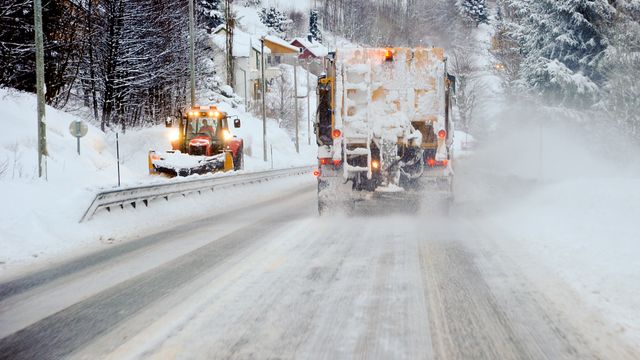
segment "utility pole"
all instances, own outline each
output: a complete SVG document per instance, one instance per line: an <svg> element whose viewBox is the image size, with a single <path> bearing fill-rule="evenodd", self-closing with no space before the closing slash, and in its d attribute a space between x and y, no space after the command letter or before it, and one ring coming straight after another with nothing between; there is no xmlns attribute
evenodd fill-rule
<svg viewBox="0 0 640 360"><path fill-rule="evenodd" d="M264 45L264 36L261 39L261 72L262 106L263 133L263 153L264 161L267 162L267 146L266 139L267 131L266 126L267 128L266 115L266 93L265 70Z"/></svg>
<svg viewBox="0 0 640 360"><path fill-rule="evenodd" d="M46 159L47 155L46 136L45 107L45 85L44 62L43 30L42 21L42 5L41 0L34 0L34 18L36 54L36 80L37 94L38 148L38 173L40 178L46 175Z"/></svg>
<svg viewBox="0 0 640 360"><path fill-rule="evenodd" d="M311 121L310 94L310 88L311 90L310 81L310 71L311 63L308 59L307 62L307 113L308 117L307 118L307 129L308 141L308 145L311 145L311 134L310 136L311 130Z"/></svg>
<svg viewBox="0 0 640 360"><path fill-rule="evenodd" d="M297 72L298 58L296 58L294 65L294 103L295 109L294 108L295 119L295 141L296 153L299 153L299 127L298 100L298 96L297 89L298 91L297 80Z"/></svg>
<svg viewBox="0 0 640 360"><path fill-rule="evenodd" d="M195 76L195 42L194 38L195 34L195 25L194 4L194 0L189 0L189 42L190 64L190 87L191 103L191 107L194 107L196 103Z"/></svg>
<svg viewBox="0 0 640 360"><path fill-rule="evenodd" d="M233 43L235 23L231 7L233 0L225 0L225 8L226 30L226 50L227 54L226 58L227 84L235 90L235 66L233 56Z"/></svg>

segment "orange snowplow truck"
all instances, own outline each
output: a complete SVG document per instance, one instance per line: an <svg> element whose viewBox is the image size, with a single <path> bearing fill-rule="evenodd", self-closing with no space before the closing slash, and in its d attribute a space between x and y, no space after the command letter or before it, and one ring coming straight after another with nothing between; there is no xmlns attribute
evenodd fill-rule
<svg viewBox="0 0 640 360"><path fill-rule="evenodd" d="M428 185L435 184L434 189L448 199L452 197L452 171L454 123L452 117L452 101L455 88L455 78L447 73L447 62L443 48L344 48L330 54L326 62L325 76L318 79L318 108L316 130L318 149L318 206L320 214L337 203L351 206L355 203L381 196L415 203L417 189L423 190Z"/></svg>
<svg viewBox="0 0 640 360"><path fill-rule="evenodd" d="M243 140L234 135L229 123L233 121L233 127L238 129L241 125L240 119L229 117L227 113L219 109L214 105L209 106L196 106L189 109L175 121L168 119L166 123L169 131L172 149L162 154L150 150L149 159L149 169L152 174L165 174L171 176L187 176L193 174L202 174L219 171L238 170L243 168L243 155L244 145Z"/></svg>

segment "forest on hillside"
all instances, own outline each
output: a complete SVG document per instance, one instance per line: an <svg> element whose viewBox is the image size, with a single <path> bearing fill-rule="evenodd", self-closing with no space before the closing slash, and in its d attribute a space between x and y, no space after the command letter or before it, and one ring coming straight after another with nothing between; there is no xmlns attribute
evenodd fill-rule
<svg viewBox="0 0 640 360"><path fill-rule="evenodd" d="M262 9L262 14L274 14L267 22L286 37L288 28L303 32L311 31L318 40L325 34L339 35L357 44L376 46L445 46L455 60L463 60L474 44L473 31L480 26L490 26L493 32L492 54L503 67L506 94L520 99L525 98L542 106L559 107L589 113L612 122L636 138L640 138L640 84L640 0L431 0L319 0L309 14L283 9ZM80 104L92 110L93 116L104 128L116 125L131 126L158 121L184 105L188 90L188 2L184 0L74 0L48 1L44 0L47 102L58 107ZM33 92L35 84L32 0L4 0L0 6L0 85ZM215 80L216 70L207 65L212 53L204 39L208 31L225 22L223 7L226 2L239 6L253 6L260 11L261 0L196 0L198 36L198 78ZM468 72L468 61L452 61L453 71Z"/></svg>
<svg viewBox="0 0 640 360"><path fill-rule="evenodd" d="M455 1L443 0L422 1L418 0L337 0L323 2L320 11L325 29L341 35L354 42L379 46L395 45L420 46L436 45L446 47L453 59L454 70L464 77L471 67L466 55L474 45L471 33L480 23L488 23L495 32L492 45L492 55L499 61L505 82L506 96L535 103L542 107L552 107L578 112L577 117L603 118L621 128L631 136L640 140L640 19L640 1L636 0L459 0Z"/></svg>

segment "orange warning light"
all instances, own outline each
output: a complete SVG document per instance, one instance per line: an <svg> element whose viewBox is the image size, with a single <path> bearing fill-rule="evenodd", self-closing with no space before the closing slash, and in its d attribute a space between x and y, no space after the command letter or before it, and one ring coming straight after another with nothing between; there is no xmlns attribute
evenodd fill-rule
<svg viewBox="0 0 640 360"><path fill-rule="evenodd" d="M386 49L385 52L385 61L392 61L393 59L394 54L392 49Z"/></svg>

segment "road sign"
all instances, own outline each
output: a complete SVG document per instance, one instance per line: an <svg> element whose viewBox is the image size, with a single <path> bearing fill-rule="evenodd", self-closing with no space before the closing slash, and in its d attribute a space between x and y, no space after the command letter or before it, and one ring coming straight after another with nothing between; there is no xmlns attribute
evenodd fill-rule
<svg viewBox="0 0 640 360"><path fill-rule="evenodd" d="M69 127L70 134L75 137L78 138L84 137L87 134L88 130L87 124L81 121L72 121Z"/></svg>
<svg viewBox="0 0 640 360"><path fill-rule="evenodd" d="M80 156L80 138L85 136L87 134L88 130L87 124L81 121L72 121L69 127L69 131L72 136L76 137L77 141L77 151Z"/></svg>

